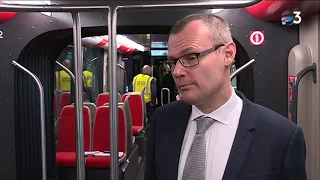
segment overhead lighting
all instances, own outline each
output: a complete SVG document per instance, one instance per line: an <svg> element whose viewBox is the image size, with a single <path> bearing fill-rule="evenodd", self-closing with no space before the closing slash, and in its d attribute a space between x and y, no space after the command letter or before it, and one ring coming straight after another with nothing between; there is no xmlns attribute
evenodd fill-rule
<svg viewBox="0 0 320 180"><path fill-rule="evenodd" d="M144 52L144 46L141 45L133 41L122 35L117 35L117 42L131 48L133 48L140 51Z"/></svg>
<svg viewBox="0 0 320 180"><path fill-rule="evenodd" d="M52 13L50 12L39 12L42 14L48 16L52 16Z"/></svg>
<svg viewBox="0 0 320 180"><path fill-rule="evenodd" d="M42 0L38 1L30 1L24 0L26 1L1 1L7 4L12 4L27 5L49 5L51 4L50 1L46 0L48 1L40 1Z"/></svg>
<svg viewBox="0 0 320 180"><path fill-rule="evenodd" d="M212 9L212 13L215 14L222 11L224 9Z"/></svg>
<svg viewBox="0 0 320 180"><path fill-rule="evenodd" d="M223 1L215 1L213 2L217 5L222 4L243 4L250 3L254 1L256 0L238 0L234 1L230 0L231 1L227 0L228 1L225 0Z"/></svg>
<svg viewBox="0 0 320 180"><path fill-rule="evenodd" d="M30 1L24 0L26 1L1 1L7 4L12 4L27 5L48 5L52 4L50 2L50 0L36 1ZM52 13L50 12L41 12L41 14L43 14L47 16L52 16Z"/></svg>
<svg viewBox="0 0 320 180"><path fill-rule="evenodd" d="M130 48L138 50L144 52L145 50L144 46L141 45L127 38L126 36L122 35L117 35L117 44L123 45ZM103 38L107 40L108 40L108 35L103 35L105 36L100 36Z"/></svg>
<svg viewBox="0 0 320 180"><path fill-rule="evenodd" d="M138 50L144 52L145 50L144 46L141 45L133 41L122 35L117 35L117 48L119 48L122 46L126 47L126 48ZM106 49L108 46L108 35L103 35L105 36L98 36L92 37L82 38L82 43L85 45L94 45L94 46L98 45L98 46Z"/></svg>

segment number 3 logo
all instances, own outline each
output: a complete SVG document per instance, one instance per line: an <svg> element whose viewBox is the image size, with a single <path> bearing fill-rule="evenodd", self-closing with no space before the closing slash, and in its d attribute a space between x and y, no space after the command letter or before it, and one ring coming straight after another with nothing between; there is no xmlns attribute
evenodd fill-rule
<svg viewBox="0 0 320 180"><path fill-rule="evenodd" d="M301 13L300 11L295 11L293 12L295 16L295 21L294 19L293 23L297 24L301 24L300 23L302 20L301 15L300 17Z"/></svg>

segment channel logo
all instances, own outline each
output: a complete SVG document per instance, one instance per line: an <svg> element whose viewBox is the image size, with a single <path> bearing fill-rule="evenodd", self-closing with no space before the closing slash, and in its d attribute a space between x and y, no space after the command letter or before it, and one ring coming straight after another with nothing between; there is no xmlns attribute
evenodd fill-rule
<svg viewBox="0 0 320 180"><path fill-rule="evenodd" d="M287 26L295 25L300 24L302 20L301 16L301 12L299 11L295 11L294 10L293 15L289 15L287 14L282 16L281 19L282 25Z"/></svg>

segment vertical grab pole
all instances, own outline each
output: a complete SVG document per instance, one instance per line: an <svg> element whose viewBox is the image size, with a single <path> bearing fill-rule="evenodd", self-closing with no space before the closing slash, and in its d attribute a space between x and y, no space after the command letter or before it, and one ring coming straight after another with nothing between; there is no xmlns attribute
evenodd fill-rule
<svg viewBox="0 0 320 180"><path fill-rule="evenodd" d="M168 94L168 103L170 103L171 93L170 94L170 89L167 88Z"/></svg>
<svg viewBox="0 0 320 180"><path fill-rule="evenodd" d="M126 78L127 80L127 74L125 69L121 64L117 64L117 66L123 70L124 74L124 87L123 90L124 88L123 93L124 95L126 91L127 82Z"/></svg>
<svg viewBox="0 0 320 180"><path fill-rule="evenodd" d="M84 140L83 117L83 93L82 75L83 67L81 41L81 30L80 17L78 12L72 12L73 24L73 32L74 54L75 76L75 98L76 120L75 118L76 126L76 148L77 170L77 180L85 180L85 165L84 144Z"/></svg>
<svg viewBox="0 0 320 180"><path fill-rule="evenodd" d="M45 116L44 97L44 91L41 82L38 77L25 68L15 61L12 61L12 64L17 67L19 68L26 73L31 76L36 83L38 87L39 91L40 103L40 115L41 133L41 146L42 164L42 180L47 180L47 175L46 156L46 142L45 123Z"/></svg>
<svg viewBox="0 0 320 180"><path fill-rule="evenodd" d="M111 111L110 115L111 123L110 129L111 157L111 180L118 180L119 165L118 148L118 108L117 101L118 103L117 72L117 42L116 38L117 32L117 12L118 6L110 6L108 14L108 29L109 41L110 43L108 47L109 54L108 59L108 71L110 72L109 76L110 88L110 107Z"/></svg>
<svg viewBox="0 0 320 180"><path fill-rule="evenodd" d="M104 49L103 58L103 93L111 91L109 89L110 84L109 86L110 83L107 78L108 78L108 74L109 74L107 67L108 61L107 63L109 54L106 49L105 51Z"/></svg>
<svg viewBox="0 0 320 180"><path fill-rule="evenodd" d="M57 61L55 61L55 63L69 74L73 81L74 84L75 82L75 77L73 73L66 67L59 62Z"/></svg>
<svg viewBox="0 0 320 180"><path fill-rule="evenodd" d="M168 93L168 96L167 101L168 99L167 103L171 102L170 101L170 89L166 88L162 88L161 91L161 105L163 106L164 105L163 100L163 92L165 89Z"/></svg>

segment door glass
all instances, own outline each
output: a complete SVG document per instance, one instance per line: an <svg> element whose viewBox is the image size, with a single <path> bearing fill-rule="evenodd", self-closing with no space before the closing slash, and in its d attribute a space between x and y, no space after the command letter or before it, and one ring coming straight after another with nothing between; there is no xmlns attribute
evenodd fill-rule
<svg viewBox="0 0 320 180"><path fill-rule="evenodd" d="M83 86L83 90L86 94L87 98L83 101L88 101L95 102L97 97L100 92L99 84L100 74L101 74L99 66L100 60L101 62L102 53L101 49L93 48L83 47ZM56 65L55 80L55 90L67 91L71 91L71 83L73 83L71 78L63 69ZM69 45L63 50L58 59L58 61L69 69L74 73L74 55L73 46Z"/></svg>
<svg viewBox="0 0 320 180"><path fill-rule="evenodd" d="M92 97L90 98L92 102L96 102L96 99L100 92L102 92L102 88L101 90L98 82L101 82L102 75L101 68L100 69L99 66L103 60L102 58L101 60L102 54L100 53L104 53L100 50L102 49L84 47L83 56L83 80L84 86L87 92L90 93Z"/></svg>
<svg viewBox="0 0 320 180"><path fill-rule="evenodd" d="M237 87L237 77L234 77L232 81L231 82L233 88L236 89ZM231 74L236 71L236 66L234 65L232 65L231 70Z"/></svg>

